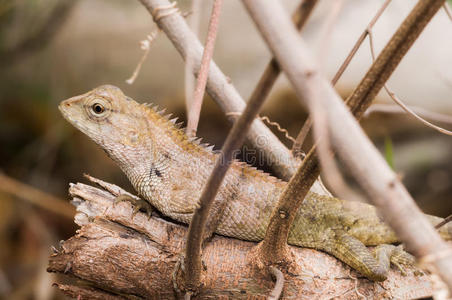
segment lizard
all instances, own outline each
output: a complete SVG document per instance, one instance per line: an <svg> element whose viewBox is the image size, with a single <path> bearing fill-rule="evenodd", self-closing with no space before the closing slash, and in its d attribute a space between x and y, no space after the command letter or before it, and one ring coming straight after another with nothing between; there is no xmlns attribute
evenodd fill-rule
<svg viewBox="0 0 452 300"><path fill-rule="evenodd" d="M110 85L104 85L84 94L70 98L61 102L59 108L65 119L95 142L113 159L128 178L139 195L162 214L179 222L189 224L203 188L213 168L218 155L210 145L202 144L198 138L189 138L176 122L177 118L173 119L149 104L141 104L128 97L117 87ZM298 211L288 237L288 244L320 250L330 254L353 268L369 279L375 281L385 281L391 262L404 272L402 265L414 265L414 258L399 246L391 245L400 242L394 232L380 219L374 206L362 202L341 200L337 198L309 192ZM227 204L216 230L217 234L250 241L259 241L264 238L272 211L287 183L243 162L237 160L232 163L216 196L226 200ZM446 225L439 229L440 234L445 240L450 240L452 235L452 226ZM438 217L426 215L434 225L443 220ZM372 253L366 246L377 246Z"/></svg>

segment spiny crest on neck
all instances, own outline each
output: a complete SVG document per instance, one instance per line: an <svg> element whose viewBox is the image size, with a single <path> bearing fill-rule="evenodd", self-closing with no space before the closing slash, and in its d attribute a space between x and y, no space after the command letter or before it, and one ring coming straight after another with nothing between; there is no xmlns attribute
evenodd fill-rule
<svg viewBox="0 0 452 300"><path fill-rule="evenodd" d="M166 114L166 109L159 109L158 105L147 103L142 103L144 104L139 104L140 108L145 112L149 119L156 123L156 125L163 129L165 129L167 132L177 143L180 146L185 150L191 152L195 152L200 150L204 150L208 153L214 154L213 150L214 146L207 143L201 143L202 138L196 137L188 137L185 132L185 128L182 127L183 122L177 122L178 117L172 118L172 113Z"/></svg>
<svg viewBox="0 0 452 300"><path fill-rule="evenodd" d="M202 138L195 137L191 138L186 135L185 130L182 126L182 122L177 123L177 118L171 118L172 114L165 114L166 109L159 109L158 105L146 103L140 104L140 108L147 112L148 116L152 120L161 128L165 128L185 151L194 152L199 152L202 148L205 152L199 154L206 154L217 155L213 151L214 146L206 143L201 143ZM264 181L275 183L284 183L283 181L242 161L235 160L231 167L241 172L244 176L253 178L254 179L260 179Z"/></svg>

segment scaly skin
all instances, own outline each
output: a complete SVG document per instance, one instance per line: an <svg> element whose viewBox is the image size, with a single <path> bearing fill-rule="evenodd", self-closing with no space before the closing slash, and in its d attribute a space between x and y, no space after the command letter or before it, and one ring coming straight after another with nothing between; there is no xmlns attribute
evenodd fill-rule
<svg viewBox="0 0 452 300"><path fill-rule="evenodd" d="M189 223L204 185L213 168L217 156L209 147L187 137L175 122L147 105L138 103L124 95L121 90L113 86L101 86L85 94L63 101L59 108L65 118L103 148L128 177L137 192L163 214L180 222ZM361 203L344 201L331 197L323 196L310 192L304 201L296 217L287 242L294 245L322 250L334 256L360 272L369 279L381 281L385 279L389 266L388 256L394 264L412 264L413 258L398 247L383 244L397 243L397 236L379 219L373 206ZM231 165L217 196L227 200L227 205L216 232L223 235L251 241L258 241L263 239L273 209L286 183L237 160ZM449 229L445 227L440 231L444 238L450 239ZM378 246L374 255L364 246ZM429 216L433 224L440 223L440 218Z"/></svg>

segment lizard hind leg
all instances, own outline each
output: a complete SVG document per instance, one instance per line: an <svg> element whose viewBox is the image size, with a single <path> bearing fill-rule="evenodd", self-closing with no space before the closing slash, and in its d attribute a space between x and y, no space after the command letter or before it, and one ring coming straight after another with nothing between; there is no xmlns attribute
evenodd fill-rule
<svg viewBox="0 0 452 300"><path fill-rule="evenodd" d="M378 260L361 241L350 235L344 232L340 231L335 233L332 239L322 247L325 252L329 253L359 272L370 280L377 281L383 281L387 278L387 274L389 270L390 264L389 258L387 259L382 255L383 260Z"/></svg>
<svg viewBox="0 0 452 300"><path fill-rule="evenodd" d="M383 244L378 246L374 250L374 254L378 261L386 263L388 268L391 263L397 267L400 271L402 275L406 276L407 274L404 267L412 268L415 264L415 257L403 250L403 245L396 246L387 244Z"/></svg>
<svg viewBox="0 0 452 300"><path fill-rule="evenodd" d="M120 195L116 197L113 203L113 206L121 202L130 202L134 208L133 211L132 218L140 211L142 211L148 216L148 220L151 216L152 212L152 206L146 201L142 199L138 199L130 196L126 194L120 194Z"/></svg>

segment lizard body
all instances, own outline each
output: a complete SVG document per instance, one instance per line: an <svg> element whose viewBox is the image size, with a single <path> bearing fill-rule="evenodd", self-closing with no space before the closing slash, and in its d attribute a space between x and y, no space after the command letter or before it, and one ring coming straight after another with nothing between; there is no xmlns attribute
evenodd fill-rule
<svg viewBox="0 0 452 300"><path fill-rule="evenodd" d="M85 94L71 98L62 102L58 108L66 119L102 147L105 151L119 166L129 179L138 193L163 214L178 221L189 224L204 185L214 166L217 156L210 147L200 144L198 140L188 138L169 117L145 104L139 104L126 96L116 87L107 85L99 87ZM375 246L394 243L398 241L392 230L380 220L374 207L364 203L345 201L339 199L310 192L305 199L296 217L288 238L289 244L322 250L334 256L373 280L385 280L389 264L383 268L378 258L380 252L390 251L393 255L395 263L411 262L411 257L394 246L386 245L377 248L376 257L364 246ZM263 239L273 209L287 183L237 160L231 166L227 173L217 196L226 200L227 204L216 232L223 235L251 241L258 241ZM443 227L439 232L445 239L450 239L449 227ZM443 219L436 217L428 216L435 225Z"/></svg>

